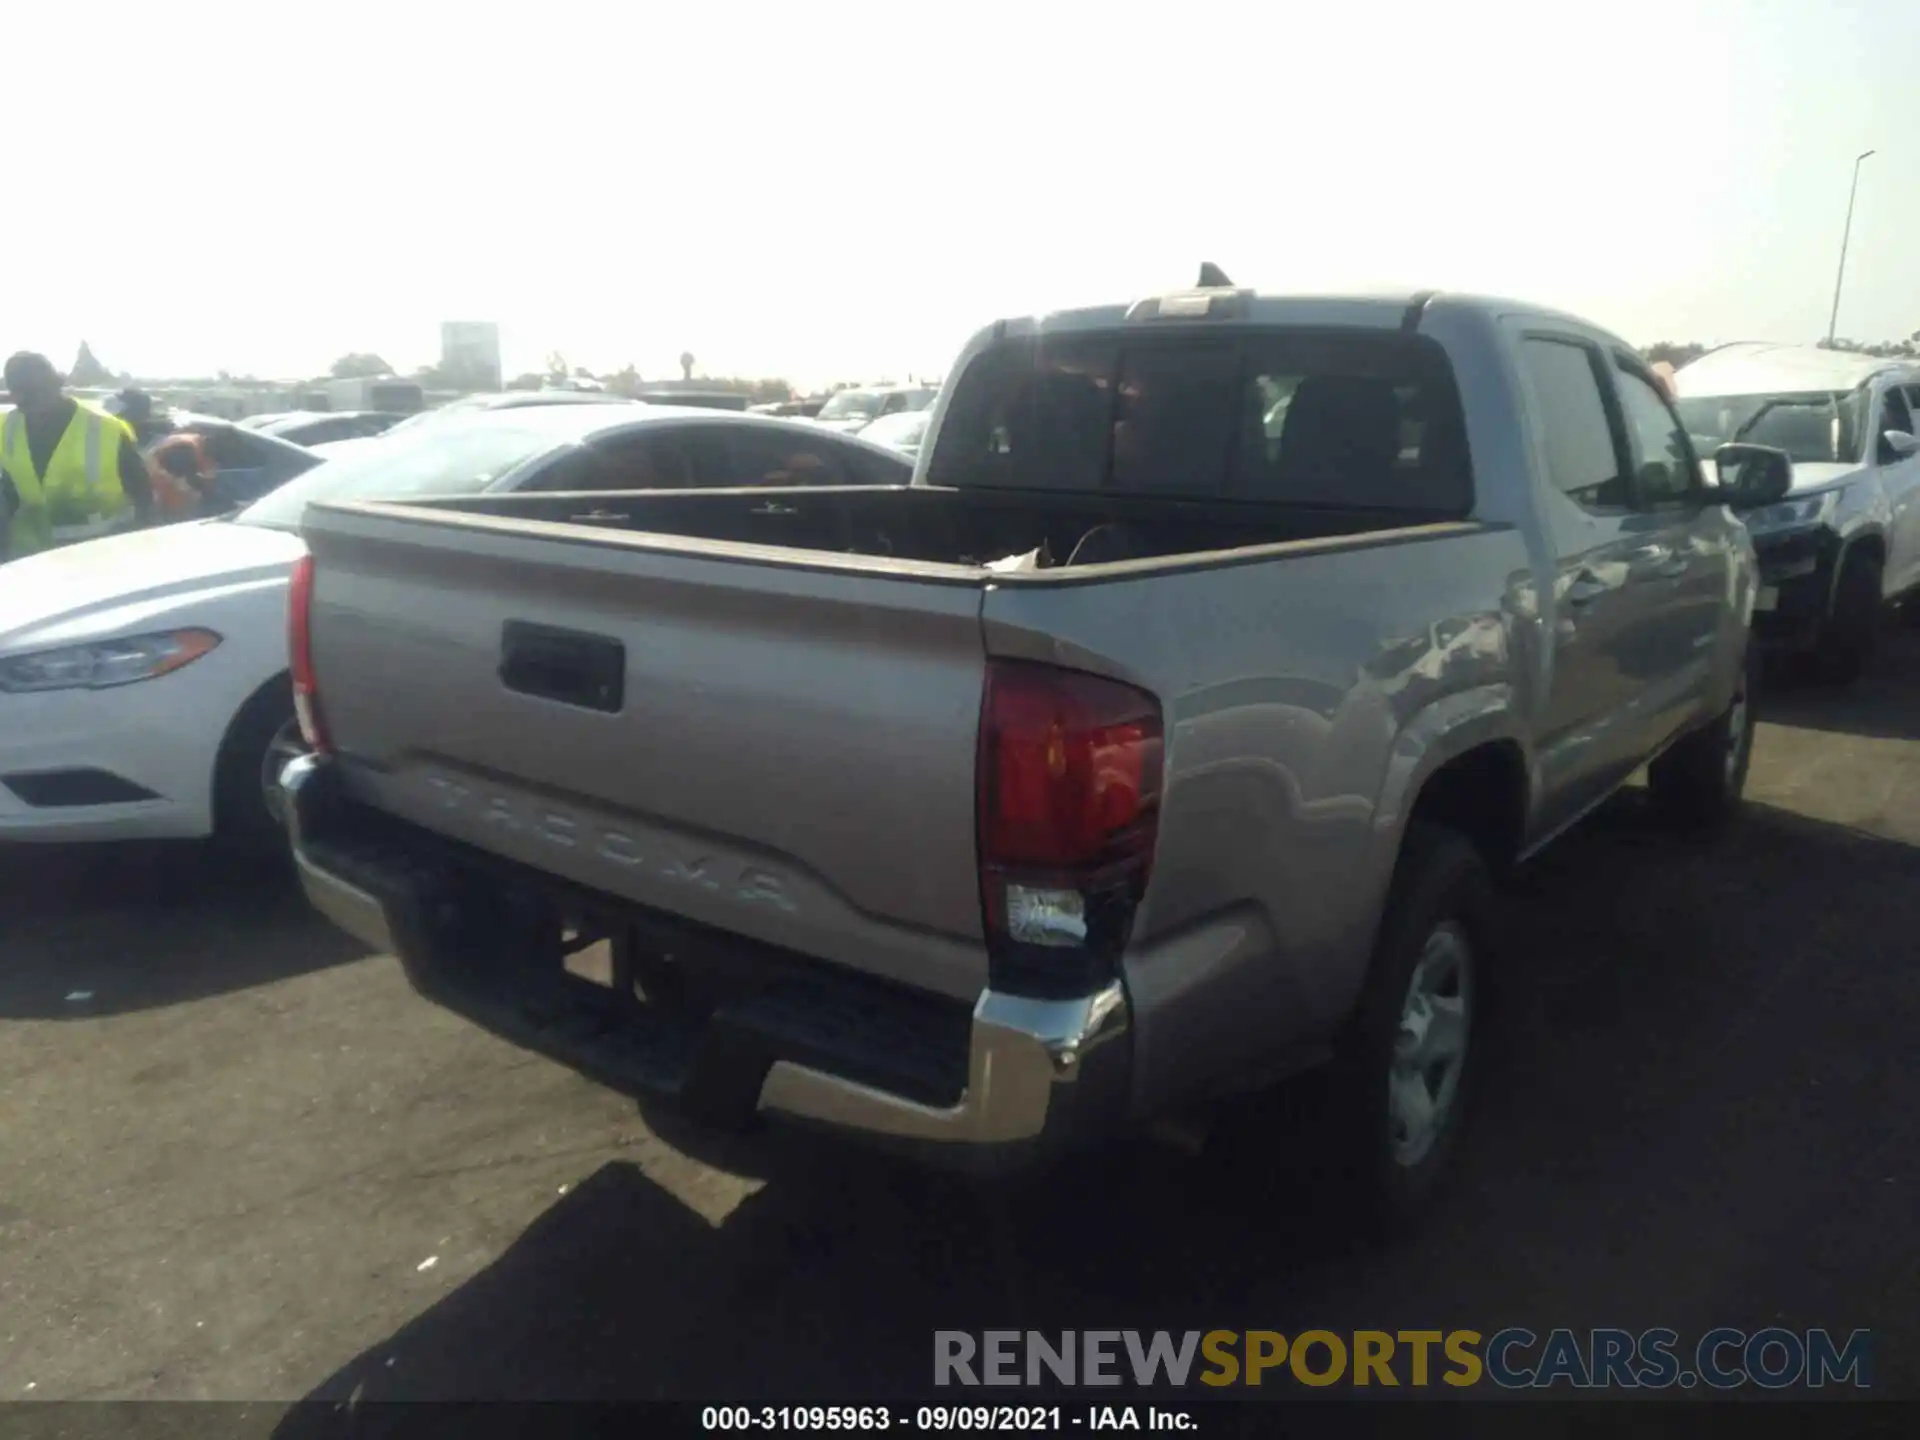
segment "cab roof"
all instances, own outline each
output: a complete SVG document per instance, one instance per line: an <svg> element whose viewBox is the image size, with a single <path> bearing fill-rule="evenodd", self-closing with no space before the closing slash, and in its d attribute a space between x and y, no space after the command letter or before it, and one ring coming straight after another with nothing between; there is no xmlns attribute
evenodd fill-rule
<svg viewBox="0 0 1920 1440"><path fill-rule="evenodd" d="M1319 291L1272 292L1234 285L1218 265L1203 263L1196 287L1137 298L1129 303L1101 305L1005 319L988 329L994 340L1048 333L1106 330L1172 321L1416 330L1429 306L1497 315L1521 315L1549 323L1560 322L1626 347L1628 343L1592 322L1546 306L1506 298L1399 286Z"/></svg>

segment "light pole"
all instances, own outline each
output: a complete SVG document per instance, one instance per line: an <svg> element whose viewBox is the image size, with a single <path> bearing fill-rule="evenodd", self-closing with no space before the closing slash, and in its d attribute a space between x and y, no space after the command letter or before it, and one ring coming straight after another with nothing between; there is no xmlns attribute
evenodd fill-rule
<svg viewBox="0 0 1920 1440"><path fill-rule="evenodd" d="M1842 285L1852 217L1861 163L1876 152L1870 149L1856 157L1853 173L1836 281L1835 292L1827 340L1829 348L1833 345Z"/></svg>

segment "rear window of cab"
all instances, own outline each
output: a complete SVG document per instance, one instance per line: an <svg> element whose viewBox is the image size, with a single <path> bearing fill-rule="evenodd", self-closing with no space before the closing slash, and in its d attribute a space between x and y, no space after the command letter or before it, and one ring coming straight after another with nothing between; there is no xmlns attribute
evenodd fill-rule
<svg viewBox="0 0 1920 1440"><path fill-rule="evenodd" d="M1473 488L1458 390L1444 352L1430 340L1397 332L1268 330L1232 335L1072 336L1003 343L979 354L957 379L931 460L928 478L933 485L1142 495L1193 500L1372 508L1445 516L1464 515L1472 509Z"/></svg>

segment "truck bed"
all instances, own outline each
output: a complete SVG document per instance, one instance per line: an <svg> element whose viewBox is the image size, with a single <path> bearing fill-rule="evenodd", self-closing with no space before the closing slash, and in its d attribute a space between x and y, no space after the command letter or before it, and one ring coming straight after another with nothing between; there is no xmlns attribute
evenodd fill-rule
<svg viewBox="0 0 1920 1440"><path fill-rule="evenodd" d="M1420 543L1486 527L1332 512L912 488L523 495L310 507L303 530L314 557L311 647L342 780L356 800L439 834L609 896L936 994L972 1001L988 978L975 838L975 758L987 657L1025 656L1153 685L1159 677L1129 673L1121 638L1148 639L1171 623L1246 626L1205 566L1295 556L1287 581L1260 590L1307 622L1354 547ZM1063 560L1098 526L1126 525L1126 558L1005 575L984 562L1040 548Z"/></svg>
<svg viewBox="0 0 1920 1440"><path fill-rule="evenodd" d="M1044 569L1086 564L1197 559L1215 552L1267 545L1369 536L1457 519L1443 514L1170 500L1163 498L910 486L610 493L532 493L445 497L408 505L446 518L485 517L517 524L565 525L646 535L814 552L780 557L790 563L818 563L823 556L861 557L970 568L1039 550Z"/></svg>

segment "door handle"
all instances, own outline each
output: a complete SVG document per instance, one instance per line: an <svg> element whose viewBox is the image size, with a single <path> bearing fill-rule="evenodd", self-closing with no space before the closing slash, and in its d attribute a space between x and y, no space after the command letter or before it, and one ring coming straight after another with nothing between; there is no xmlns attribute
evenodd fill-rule
<svg viewBox="0 0 1920 1440"><path fill-rule="evenodd" d="M1592 576L1578 576L1567 591L1565 597L1569 604L1578 607L1586 607L1607 593L1609 587Z"/></svg>

